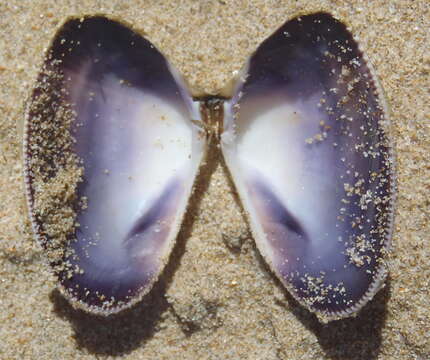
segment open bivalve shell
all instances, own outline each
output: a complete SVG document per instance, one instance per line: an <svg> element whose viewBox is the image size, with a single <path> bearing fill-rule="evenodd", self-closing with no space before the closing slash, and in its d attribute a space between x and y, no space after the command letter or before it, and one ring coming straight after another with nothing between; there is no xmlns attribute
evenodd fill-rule
<svg viewBox="0 0 430 360"><path fill-rule="evenodd" d="M44 247L64 295L75 305L93 313L110 314L135 304L149 291L165 266L181 224L208 141L208 136L219 135L222 151L245 210L258 248L274 273L300 303L327 320L348 316L357 312L380 288L386 275L385 257L391 238L394 198L394 164L389 140L387 112L380 89L356 42L345 26L328 14L317 13L296 18L288 22L265 41L250 58L243 70L231 98L224 103L224 115L216 119L204 115L214 105L209 101L194 101L177 73L158 50L145 39L122 24L102 17L92 17L68 20L57 34L48 52L27 111L24 144L24 166L30 215L35 234Z"/></svg>

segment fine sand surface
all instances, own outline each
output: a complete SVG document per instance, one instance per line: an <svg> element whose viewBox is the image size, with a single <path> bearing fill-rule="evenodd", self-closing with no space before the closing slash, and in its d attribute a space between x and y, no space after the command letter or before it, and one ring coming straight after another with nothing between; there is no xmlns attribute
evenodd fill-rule
<svg viewBox="0 0 430 360"><path fill-rule="evenodd" d="M430 58L429 49L430 4L428 0L406 1L282 1L266 0L98 1L0 0L0 359L98 359L111 358L140 359L393 359L430 359L430 268L429 264L430 178ZM349 25L376 69L390 105L398 168L398 199L389 277L386 287L354 318L322 324L312 314L296 303L269 271L256 249L241 208L218 152L214 149L204 167L170 262L153 291L137 306L118 315L107 318L93 316L72 308L56 289L54 279L45 263L42 249L33 239L27 219L23 188L21 156L21 131L25 105L41 65L44 51L60 25L67 17L88 14L103 14L123 20L142 33L164 53L192 87L203 93L216 94L243 65L247 56L282 23L296 15L320 10L328 11Z"/></svg>

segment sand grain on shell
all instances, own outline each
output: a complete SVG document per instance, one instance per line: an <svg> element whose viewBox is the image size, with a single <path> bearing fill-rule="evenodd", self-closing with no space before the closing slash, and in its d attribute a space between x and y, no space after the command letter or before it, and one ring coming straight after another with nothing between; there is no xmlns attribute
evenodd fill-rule
<svg viewBox="0 0 430 360"><path fill-rule="evenodd" d="M429 280L430 276L428 243L430 208L428 197L430 186L430 139L429 76L430 70L429 37L430 5L426 0L381 2L337 1L299 1L292 3L272 1L166 1L102 2L89 0L57 2L42 0L37 2L5 1L0 2L0 29L5 36L0 38L0 303L0 359L86 359L118 357L128 359L287 359L430 359ZM398 201L390 277L388 284L356 318L321 326L314 317L293 301L269 272L257 252L230 182L216 153L205 168L205 177L198 185L194 203L165 274L150 296L139 306L119 316L103 319L73 310L55 290L55 282L30 232L23 195L20 135L25 105L40 68L44 52L62 20L71 15L102 13L120 18L134 26L164 52L192 86L200 92L215 93L239 70L248 55L281 24L298 13L318 10L330 11L350 25L377 70L392 111L393 130L398 158Z"/></svg>
<svg viewBox="0 0 430 360"><path fill-rule="evenodd" d="M58 70L55 62L49 60L43 67L36 84L27 109L23 132L24 140L23 156L25 179L29 201L28 207L37 233L38 240L45 249L46 256L50 264L57 264L54 271L71 271L62 260L66 255L67 243L73 240L75 230L77 225L75 209L82 200L76 199L76 189L83 176L83 169L78 158L72 151L73 139L70 134L70 127L76 115L70 107L62 102L62 76Z"/></svg>

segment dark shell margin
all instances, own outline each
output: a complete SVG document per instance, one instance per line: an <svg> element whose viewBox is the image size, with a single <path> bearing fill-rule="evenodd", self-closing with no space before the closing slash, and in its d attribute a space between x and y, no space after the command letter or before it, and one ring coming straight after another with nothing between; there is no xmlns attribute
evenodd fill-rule
<svg viewBox="0 0 430 360"><path fill-rule="evenodd" d="M366 67L370 86L380 105L382 110L383 118L379 124L386 138L387 160L390 164L389 175L390 188L389 192L390 200L386 206L387 218L387 222L384 241L381 250L385 255L379 259L379 264L374 271L373 280L365 294L352 306L346 310L335 312L323 312L311 306L297 295L295 288L280 277L275 275L296 301L316 315L320 322L325 323L350 317L356 316L361 309L370 301L371 301L378 291L384 287L389 271L389 264L387 260L391 250L395 216L395 205L397 201L397 159L395 149L395 142L392 135L392 125L390 117L390 109L385 97L383 88L376 74L376 72L370 60L367 56L359 39L354 33L351 26L346 22L342 21L335 15L322 11L323 12L300 13L288 20L288 22L303 16L314 15L326 15L343 24L357 45L357 56L361 57L363 63ZM277 274L276 273L269 262L268 264L273 274ZM278 31L285 23L272 32L272 34Z"/></svg>

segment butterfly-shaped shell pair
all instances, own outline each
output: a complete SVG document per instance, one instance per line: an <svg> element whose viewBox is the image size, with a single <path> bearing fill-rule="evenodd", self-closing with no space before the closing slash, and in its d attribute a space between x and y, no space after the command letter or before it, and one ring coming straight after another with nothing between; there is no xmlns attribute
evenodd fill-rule
<svg viewBox="0 0 430 360"><path fill-rule="evenodd" d="M202 133L200 108L207 109L210 103L194 101L175 70L151 43L122 24L102 17L68 20L56 35L48 52L27 112L24 143L24 162L29 210L35 233L45 249L63 292L74 304L94 313L109 314L131 306L150 290L168 260L183 218L199 167L207 147L207 138ZM394 168L389 140L386 107L374 75L346 26L325 12L295 18L285 24L259 46L242 71L230 100L224 101L220 140L223 154L247 214L257 246L272 270L296 299L310 310L329 319L344 317L355 313L380 289L386 274L384 259L391 237L394 196Z"/></svg>

